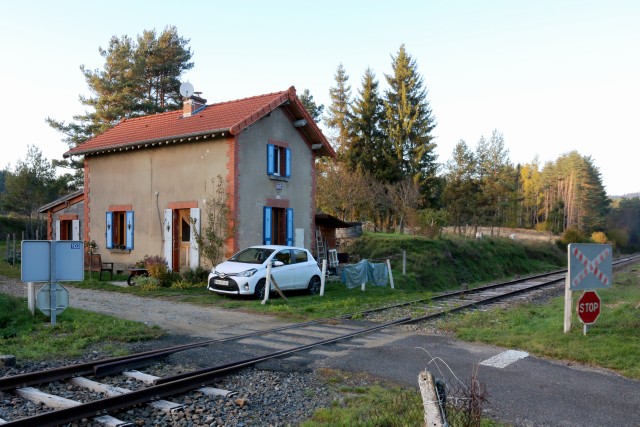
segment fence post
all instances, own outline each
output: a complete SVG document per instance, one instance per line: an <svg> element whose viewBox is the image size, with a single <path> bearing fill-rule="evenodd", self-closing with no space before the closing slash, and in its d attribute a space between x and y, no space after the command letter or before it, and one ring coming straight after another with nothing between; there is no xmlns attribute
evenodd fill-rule
<svg viewBox="0 0 640 427"><path fill-rule="evenodd" d="M269 262L267 266L266 280L264 294L264 298L262 302L263 306L269 299L269 295L271 284L271 262Z"/></svg>
<svg viewBox="0 0 640 427"><path fill-rule="evenodd" d="M444 427L444 421L440 409L440 405L433 376L428 371L422 371L419 375L419 386L423 402L424 418L424 425L430 427Z"/></svg>
<svg viewBox="0 0 640 427"><path fill-rule="evenodd" d="M402 274L405 275L406 275L406 250L403 250L402 253Z"/></svg>
<svg viewBox="0 0 640 427"><path fill-rule="evenodd" d="M392 272L391 268L391 264L389 259L387 259L387 264L389 275L390 282L391 288L392 289L394 289L394 284Z"/></svg>
<svg viewBox="0 0 640 427"><path fill-rule="evenodd" d="M10 235L11 234L7 233L6 240L6 258L7 262L9 261L10 245Z"/></svg>
<svg viewBox="0 0 640 427"><path fill-rule="evenodd" d="M13 234L13 252L12 261L12 265L15 269L16 257L16 236L14 232Z"/></svg>
<svg viewBox="0 0 640 427"><path fill-rule="evenodd" d="M325 284L326 278L327 260L323 258L322 262L321 281L320 296L324 295Z"/></svg>

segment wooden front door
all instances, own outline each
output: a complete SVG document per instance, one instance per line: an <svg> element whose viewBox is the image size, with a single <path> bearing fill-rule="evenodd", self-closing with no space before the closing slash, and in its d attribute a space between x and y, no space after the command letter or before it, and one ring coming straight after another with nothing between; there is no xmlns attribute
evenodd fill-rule
<svg viewBox="0 0 640 427"><path fill-rule="evenodd" d="M190 209L178 209L174 211L173 218L173 270L180 272L190 268L190 244L191 232Z"/></svg>

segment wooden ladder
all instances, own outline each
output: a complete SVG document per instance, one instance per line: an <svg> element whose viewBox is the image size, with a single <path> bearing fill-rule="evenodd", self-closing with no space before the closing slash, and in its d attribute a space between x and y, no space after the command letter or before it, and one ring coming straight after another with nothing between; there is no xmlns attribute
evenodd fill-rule
<svg viewBox="0 0 640 427"><path fill-rule="evenodd" d="M319 228L316 228L316 253L317 261L319 265L322 265L322 260L326 259L327 258L325 241L323 239Z"/></svg>

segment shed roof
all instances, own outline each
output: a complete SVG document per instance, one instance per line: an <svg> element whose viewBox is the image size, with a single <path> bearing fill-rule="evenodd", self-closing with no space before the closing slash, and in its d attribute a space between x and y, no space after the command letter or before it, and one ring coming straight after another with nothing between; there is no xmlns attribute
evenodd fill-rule
<svg viewBox="0 0 640 427"><path fill-rule="evenodd" d="M39 213L43 213L57 206L65 204L68 202L71 204L77 203L78 201L82 201L84 196L84 189L80 189L61 197L51 202L40 207L38 210Z"/></svg>
<svg viewBox="0 0 640 427"><path fill-rule="evenodd" d="M145 148L149 143L174 142L181 142L228 132L230 135L235 135L281 106L286 109L292 121L304 119L307 123L298 128L311 144L320 144L319 155L335 156L335 152L329 143L298 98L295 89L292 85L288 90L209 105L189 117L183 117L183 111L179 110L163 113L122 120L107 131L64 153L64 157L79 155L93 155L133 148Z"/></svg>

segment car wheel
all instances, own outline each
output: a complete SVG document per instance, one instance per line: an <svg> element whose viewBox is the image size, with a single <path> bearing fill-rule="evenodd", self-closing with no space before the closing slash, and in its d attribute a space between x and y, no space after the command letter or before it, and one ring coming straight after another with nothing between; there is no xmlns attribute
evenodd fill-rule
<svg viewBox="0 0 640 427"><path fill-rule="evenodd" d="M320 290L321 282L319 277L317 276L313 276L310 280L307 289L310 294L318 294Z"/></svg>
<svg viewBox="0 0 640 427"><path fill-rule="evenodd" d="M257 282L257 283L255 287L254 294L255 298L260 300L264 300L265 290L266 279L262 279Z"/></svg>

